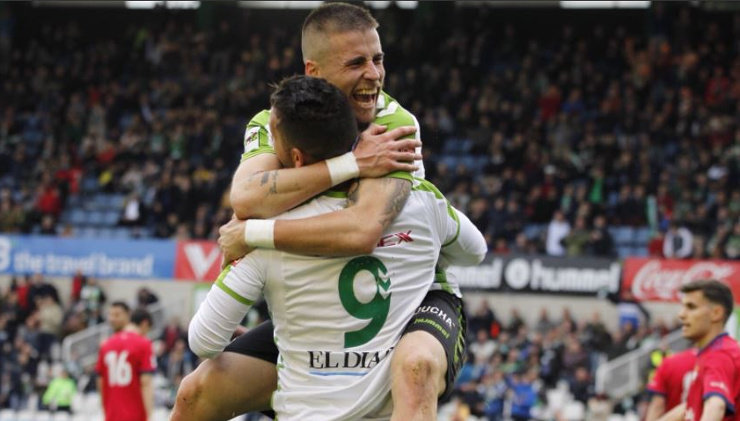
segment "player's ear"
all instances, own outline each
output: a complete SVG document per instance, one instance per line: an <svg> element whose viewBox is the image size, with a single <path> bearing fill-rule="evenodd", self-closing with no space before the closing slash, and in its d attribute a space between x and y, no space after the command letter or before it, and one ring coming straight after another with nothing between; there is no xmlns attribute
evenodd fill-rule
<svg viewBox="0 0 740 421"><path fill-rule="evenodd" d="M293 147L292 147L290 151L291 160L295 169L303 166L306 165L305 161L305 157L303 153L300 149Z"/></svg>
<svg viewBox="0 0 740 421"><path fill-rule="evenodd" d="M712 322L716 322L723 323L724 321L725 312L724 307L718 304L713 303L710 310L710 317Z"/></svg>
<svg viewBox="0 0 740 421"><path fill-rule="evenodd" d="M304 66L304 70L305 74L309 76L318 77L319 75L319 66L317 62L312 60L306 60Z"/></svg>

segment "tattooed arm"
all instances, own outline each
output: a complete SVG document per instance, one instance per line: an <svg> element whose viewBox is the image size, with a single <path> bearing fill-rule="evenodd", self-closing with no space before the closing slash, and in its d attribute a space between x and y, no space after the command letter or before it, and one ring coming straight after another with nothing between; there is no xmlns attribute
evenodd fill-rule
<svg viewBox="0 0 740 421"><path fill-rule="evenodd" d="M322 192L331 187L331 181L328 171L324 162L297 168L282 168L275 154L263 154L251 158L241 163L234 175L230 194L230 198L235 215L240 219L270 217L283 212Z"/></svg>
<svg viewBox="0 0 740 421"><path fill-rule="evenodd" d="M411 185L409 180L388 177L379 179L364 179L354 184L348 193L348 207L342 210L304 219L286 220L275 220L274 241L276 249L301 254L337 256L368 254L374 249L382 234L402 209L410 193ZM244 221L234 219L220 228L219 243L227 261L240 257L250 251L244 242Z"/></svg>
<svg viewBox="0 0 740 421"><path fill-rule="evenodd" d="M407 180L387 177L379 179L363 179L349 191L349 206L343 210L305 219L291 220L276 220L274 232L275 247L280 250L294 253L336 256L367 254L372 252L384 231L401 211L410 193L411 183Z"/></svg>
<svg viewBox="0 0 740 421"><path fill-rule="evenodd" d="M275 153L263 153L246 159L241 162L234 175L230 192L231 205L238 219L256 218L268 218L284 212L333 186L326 163L322 161L297 168L283 168ZM379 177L394 171L416 171L416 165L408 163L422 157L413 151L422 144L417 139L400 139L416 131L415 126L405 126L386 131L384 127L373 125L363 133L360 141L353 152L359 169L359 177Z"/></svg>

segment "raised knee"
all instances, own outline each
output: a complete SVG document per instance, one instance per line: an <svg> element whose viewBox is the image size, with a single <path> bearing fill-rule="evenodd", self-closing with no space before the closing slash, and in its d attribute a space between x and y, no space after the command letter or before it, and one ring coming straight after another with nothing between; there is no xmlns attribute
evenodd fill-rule
<svg viewBox="0 0 740 421"><path fill-rule="evenodd" d="M205 386L205 380L202 372L194 371L183 378L177 392L177 402L179 405L192 406L201 394Z"/></svg>
<svg viewBox="0 0 740 421"><path fill-rule="evenodd" d="M444 368L440 358L430 350L422 348L414 348L404 353L401 357L400 366L403 375L409 380L421 382L427 382L439 376Z"/></svg>

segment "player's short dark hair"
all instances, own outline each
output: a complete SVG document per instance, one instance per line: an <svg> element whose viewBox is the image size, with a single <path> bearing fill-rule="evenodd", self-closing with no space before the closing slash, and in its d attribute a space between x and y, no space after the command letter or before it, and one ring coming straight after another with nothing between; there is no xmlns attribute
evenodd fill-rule
<svg viewBox="0 0 740 421"><path fill-rule="evenodd" d="M304 34L309 30L336 32L341 32L353 30L359 30L374 29L378 27L378 22L367 9L357 5L341 2L326 2L312 11L305 19L303 24L302 31Z"/></svg>
<svg viewBox="0 0 740 421"><path fill-rule="evenodd" d="M147 310L140 308L136 308L133 312L131 316L131 322L139 327L144 321L148 321L149 325L153 327L153 320L151 314Z"/></svg>
<svg viewBox="0 0 740 421"><path fill-rule="evenodd" d="M703 280L696 280L688 283L683 286L680 291L683 293L688 293L696 291L701 291L706 299L711 302L722 306L725 311L724 321L727 322L732 312L734 301L732 291L725 283L712 279L707 279Z"/></svg>
<svg viewBox="0 0 740 421"><path fill-rule="evenodd" d="M122 301L115 301L111 303L111 307L118 307L125 311L128 315L130 312L130 308L128 304L126 302Z"/></svg>
<svg viewBox="0 0 740 421"><path fill-rule="evenodd" d="M271 106L277 117L277 127L283 135L285 141L318 161L337 156L349 151L359 134L355 115L345 95L336 87L323 79L301 75L287 78L281 81L271 96Z"/></svg>
<svg viewBox="0 0 740 421"><path fill-rule="evenodd" d="M316 35L327 35L331 33L340 33L352 31L364 31L377 28L379 24L373 17L367 9L356 5L338 2L332 3L325 3L311 12L304 21L302 29L301 49L304 60L311 58L315 59L310 52L315 47Z"/></svg>

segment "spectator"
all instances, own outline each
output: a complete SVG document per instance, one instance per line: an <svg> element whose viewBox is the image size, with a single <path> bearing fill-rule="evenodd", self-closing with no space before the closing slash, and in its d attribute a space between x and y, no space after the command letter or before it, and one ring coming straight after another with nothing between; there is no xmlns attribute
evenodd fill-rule
<svg viewBox="0 0 740 421"><path fill-rule="evenodd" d="M607 228L606 216L602 215L597 215L594 220L594 226L590 233L590 237L588 241L587 248L591 255L601 257L614 257L616 254L614 250L614 242L612 237Z"/></svg>
<svg viewBox="0 0 740 421"><path fill-rule="evenodd" d="M689 230L675 222L672 222L667 233L666 233L663 244L663 255L668 258L687 258L691 256L693 250L692 247L693 236Z"/></svg>
<svg viewBox="0 0 740 421"><path fill-rule="evenodd" d="M48 386L42 397L42 404L44 408L54 412L61 411L72 413L72 405L73 399L77 392L77 388L74 380L70 378L66 369L62 368L58 376L51 381Z"/></svg>
<svg viewBox="0 0 740 421"><path fill-rule="evenodd" d="M563 239L567 236L570 231L570 224L565 219L563 212L559 210L555 211L555 212L547 230L546 245L546 251L548 255L555 256L565 256L565 249L562 243Z"/></svg>
<svg viewBox="0 0 740 421"><path fill-rule="evenodd" d="M573 229L562 239L562 242L565 247L567 256L574 257L582 256L585 252L586 246L591 238L591 234L586 225L586 219L582 216L577 216L575 222Z"/></svg>

